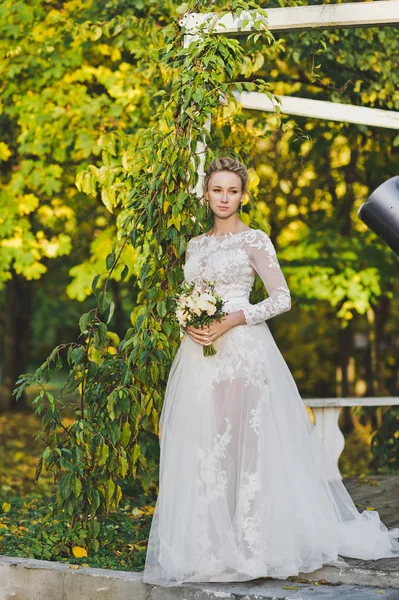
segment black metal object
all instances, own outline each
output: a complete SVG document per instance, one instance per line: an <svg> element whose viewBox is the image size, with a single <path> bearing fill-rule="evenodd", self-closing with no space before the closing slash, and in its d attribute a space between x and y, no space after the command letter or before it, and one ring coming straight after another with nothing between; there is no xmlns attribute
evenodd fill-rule
<svg viewBox="0 0 399 600"><path fill-rule="evenodd" d="M375 233L399 256L399 176L395 176L386 181L382 184L370 195L365 203L360 208L358 212L358 217Z"/></svg>

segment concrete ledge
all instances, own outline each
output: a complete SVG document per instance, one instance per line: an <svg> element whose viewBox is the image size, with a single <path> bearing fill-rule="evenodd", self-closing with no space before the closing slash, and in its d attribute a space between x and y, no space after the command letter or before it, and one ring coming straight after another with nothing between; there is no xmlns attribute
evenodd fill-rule
<svg viewBox="0 0 399 600"><path fill-rule="evenodd" d="M330 600L334 599L366 600L376 597L377 588L385 589L384 600L399 600L399 559L386 559L374 563L391 561L391 569L365 568L357 564L343 569L330 566L326 566L310 574L299 574L299 578L310 583L263 578L242 583L193 583L175 587L156 586L142 583L142 572L131 572L81 567L58 562L0 556L0 600L175 600L260 600ZM323 580L328 585L317 585L313 582Z"/></svg>
<svg viewBox="0 0 399 600"><path fill-rule="evenodd" d="M0 556L0 600L93 600L102 599L107 600L132 599L139 600L146 598L145 587L141 581L142 577L140 573L112 570L77 567L60 562L46 561L13 557Z"/></svg>

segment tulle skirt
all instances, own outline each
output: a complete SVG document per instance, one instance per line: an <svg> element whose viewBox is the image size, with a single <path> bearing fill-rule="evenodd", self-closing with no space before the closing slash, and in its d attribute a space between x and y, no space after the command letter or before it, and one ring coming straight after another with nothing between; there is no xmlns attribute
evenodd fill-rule
<svg viewBox="0 0 399 600"><path fill-rule="evenodd" d="M252 326L244 325L235 327L215 342L216 356L204 357L202 347L185 334L170 370L160 421L160 454L159 491L149 535L143 581L164 586L175 586L187 582L245 581L261 577L286 578L302 572L311 572L326 564L348 567L343 557L374 559L399 556L399 528L388 530L375 510L358 511L342 481L337 467L328 455L303 403L294 380L265 322Z"/></svg>

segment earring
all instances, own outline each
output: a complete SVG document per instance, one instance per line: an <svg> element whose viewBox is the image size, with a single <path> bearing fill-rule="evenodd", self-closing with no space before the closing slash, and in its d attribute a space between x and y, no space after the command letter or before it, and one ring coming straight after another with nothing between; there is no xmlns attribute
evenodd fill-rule
<svg viewBox="0 0 399 600"><path fill-rule="evenodd" d="M206 215L209 216L209 202L210 201L206 200Z"/></svg>
<svg viewBox="0 0 399 600"><path fill-rule="evenodd" d="M242 200L240 203L240 215L242 212Z"/></svg>

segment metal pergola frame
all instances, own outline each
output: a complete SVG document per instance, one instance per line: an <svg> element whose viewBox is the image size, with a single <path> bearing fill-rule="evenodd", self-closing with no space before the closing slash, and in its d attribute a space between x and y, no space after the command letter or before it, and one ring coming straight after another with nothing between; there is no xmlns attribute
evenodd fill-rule
<svg viewBox="0 0 399 600"><path fill-rule="evenodd" d="M229 13L220 18L212 28L212 34L238 34L247 35L257 31L254 26L255 19L264 21L272 32L285 32L347 28L383 27L399 24L399 0L374 0L370 2L358 2L342 4L333 4L267 9L267 18L257 14L253 11L243 11L239 17L234 13ZM282 96L275 96L281 100L280 112L285 114L332 120L395 129L399 129L399 112L310 99ZM180 25L185 27L184 46L188 45L199 36L198 27L204 25L209 27L216 17L216 13L187 13L180 21ZM234 95L244 108L271 112L275 112L275 104L264 94L253 92L234 93ZM200 196L204 174L203 170L205 158L205 142L199 142L196 153L200 155L200 163L198 169L198 181L195 191ZM205 124L209 132L211 127L210 117Z"/></svg>

